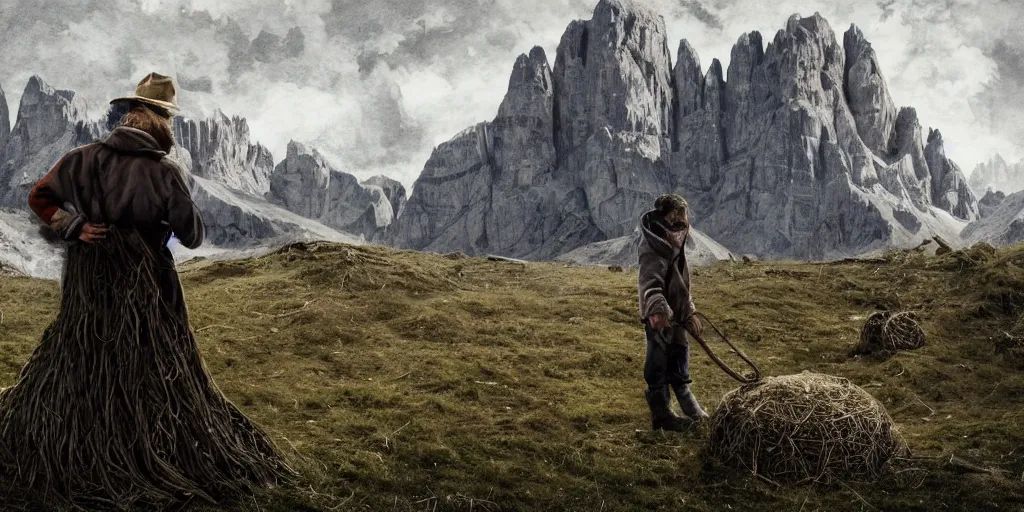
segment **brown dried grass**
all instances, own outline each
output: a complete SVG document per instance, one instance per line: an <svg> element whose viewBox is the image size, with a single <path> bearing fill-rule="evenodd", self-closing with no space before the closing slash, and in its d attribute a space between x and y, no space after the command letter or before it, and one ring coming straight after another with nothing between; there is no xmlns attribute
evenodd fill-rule
<svg viewBox="0 0 1024 512"><path fill-rule="evenodd" d="M874 481L888 473L892 459L907 454L907 448L893 421L879 401L847 379L828 375L805 372L800 374L766 378L758 383L745 386L726 394L710 421L710 438L704 453L705 462L716 462L729 467L742 468L765 480L776 484L823 483L861 481Z"/></svg>

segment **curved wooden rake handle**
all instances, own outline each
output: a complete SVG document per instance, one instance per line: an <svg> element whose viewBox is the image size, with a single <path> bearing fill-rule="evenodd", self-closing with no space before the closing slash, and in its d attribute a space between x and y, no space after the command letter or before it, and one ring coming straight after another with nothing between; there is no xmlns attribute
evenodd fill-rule
<svg viewBox="0 0 1024 512"><path fill-rule="evenodd" d="M692 316L698 316L706 326L709 326L717 332L734 353L736 353L753 371L753 377L746 377L741 375L730 367L715 354L702 337L691 332L687 328L687 331L700 345L712 360L727 374L734 379L744 384L750 384L760 381L762 377L760 370L754 362L750 359L740 350L702 313L697 312Z"/></svg>
<svg viewBox="0 0 1024 512"><path fill-rule="evenodd" d="M703 313L697 312L691 316L698 316L706 326L710 326L721 337L734 353L736 353L753 371L753 377L746 377L741 375L730 367L715 354L702 337L693 333L684 325L688 334L695 339L712 360L728 375L742 384L751 384L760 381L762 377L761 372L757 365L731 342ZM648 325L648 318L642 318L641 323ZM659 337L662 343L666 342L659 332ZM670 325L675 326L680 324L674 322Z"/></svg>

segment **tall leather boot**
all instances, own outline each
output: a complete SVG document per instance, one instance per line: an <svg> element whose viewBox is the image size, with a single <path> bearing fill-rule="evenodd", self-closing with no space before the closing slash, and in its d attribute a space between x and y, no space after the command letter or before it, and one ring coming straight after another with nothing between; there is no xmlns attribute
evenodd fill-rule
<svg viewBox="0 0 1024 512"><path fill-rule="evenodd" d="M654 390L648 389L645 393L645 397L647 401L651 412L652 422L652 430L657 430L661 429L673 431L681 431L685 430L684 420L673 412L670 407L670 396L667 386Z"/></svg>
<svg viewBox="0 0 1024 512"><path fill-rule="evenodd" d="M700 422L708 419L709 415L702 409L696 398L691 391L688 384L673 386L673 390L676 397L680 404L682 412L691 420Z"/></svg>

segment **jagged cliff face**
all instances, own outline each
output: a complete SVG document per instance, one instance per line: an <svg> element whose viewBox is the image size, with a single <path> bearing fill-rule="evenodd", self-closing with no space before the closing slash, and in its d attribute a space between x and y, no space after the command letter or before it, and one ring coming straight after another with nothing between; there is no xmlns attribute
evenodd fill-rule
<svg viewBox="0 0 1024 512"><path fill-rule="evenodd" d="M360 184L354 176L332 168L318 152L292 140L287 147L287 156L274 170L270 177L268 199L287 210L335 229L373 240L394 221L394 209L381 186Z"/></svg>
<svg viewBox="0 0 1024 512"><path fill-rule="evenodd" d="M174 134L176 143L188 151L192 158L193 172L197 176L221 183L241 192L261 197L269 191L270 176L274 167L272 156L268 149L259 144L250 143L249 127L246 120L237 116L229 117L217 110L212 118L198 121L184 118L174 118Z"/></svg>
<svg viewBox="0 0 1024 512"><path fill-rule="evenodd" d="M626 0L601 0L590 21L574 21L565 30L551 71L539 47L517 59L506 97L495 120L462 133L436 149L417 183L393 240L400 246L439 251L495 252L529 258L549 258L593 242L627 236L658 194L677 189L692 201L694 225L733 251L767 257L826 258L858 253L888 245L915 245L935 233L954 240L961 225L978 217L977 201L958 167L945 157L940 134L931 131L926 142L913 108L896 109L870 44L855 26L846 32L841 45L823 17L793 17L766 47L757 31L741 36L734 47L726 73L715 59L704 72L697 54L685 40L679 44L673 68L662 19L642 5Z"/></svg>
<svg viewBox="0 0 1024 512"><path fill-rule="evenodd" d="M6 97L1 86L0 89L0 155L2 155L7 142L10 136L10 132L9 109Z"/></svg>
<svg viewBox="0 0 1024 512"><path fill-rule="evenodd" d="M86 104L71 91L54 89L35 75L28 82L21 100L14 128L10 132L0 154L0 206L15 208L26 208L28 193L32 187L64 153L84 143L92 141L98 134L98 123L86 121Z"/></svg>
<svg viewBox="0 0 1024 512"><path fill-rule="evenodd" d="M956 234L957 226L935 211L935 207L967 222L977 217L977 203L958 168L945 158L940 135L925 147L914 109L903 109L897 114L877 64L876 55L855 26L844 35L844 49L825 20L817 15L807 18L792 17L765 49L758 32L743 35L734 47L724 88L717 61L701 81L699 63L688 44L681 45L675 71L680 89L679 144L680 157L674 161L679 187L695 203L696 225L732 250L769 257L825 258L857 253L878 243L904 246L933 231L948 237Z"/></svg>
<svg viewBox="0 0 1024 512"><path fill-rule="evenodd" d="M461 250L472 253L490 252L545 260L585 244L629 234L636 225L631 213L651 203L655 194L669 187L669 172L662 157L669 152L672 117L671 75L663 21L651 12L628 1L610 1L599 4L591 21L572 22L559 44L554 73L542 48L536 47L516 60L505 98L494 120L477 125L436 148L425 166L390 241L402 246L433 251ZM617 94L621 102L604 101Z"/></svg>
<svg viewBox="0 0 1024 512"><path fill-rule="evenodd" d="M845 33L843 45L845 52L845 89L848 105L857 127L858 134L866 146L876 155L882 156L891 153L894 140L896 123L898 114L881 71L875 52L858 27L852 27Z"/></svg>
<svg viewBox="0 0 1024 512"><path fill-rule="evenodd" d="M999 191L1005 194L1011 194L1024 189L1024 161L1016 164L1008 164L1000 155L996 155L988 161L977 165L970 177L969 184L971 188L978 197L984 196L989 191Z"/></svg>
<svg viewBox="0 0 1024 512"><path fill-rule="evenodd" d="M984 199L983 206L985 213L983 218L968 225L962 232L962 237L967 244L972 244L983 241L998 246L1005 246L1024 242L1024 190L1007 196L1000 193L989 192Z"/></svg>
<svg viewBox="0 0 1024 512"><path fill-rule="evenodd" d="M378 175L365 180L361 184L365 186L373 186L378 187L382 190L392 207L394 219L397 219L404 209L407 199L407 194L405 188L400 182L382 175Z"/></svg>

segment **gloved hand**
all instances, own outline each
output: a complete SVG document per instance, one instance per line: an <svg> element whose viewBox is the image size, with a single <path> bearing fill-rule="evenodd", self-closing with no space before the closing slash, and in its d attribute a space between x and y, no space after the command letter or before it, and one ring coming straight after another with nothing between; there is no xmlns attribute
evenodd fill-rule
<svg viewBox="0 0 1024 512"><path fill-rule="evenodd" d="M703 332L704 328L703 324L696 315L692 315L687 319L686 329L693 335L699 336Z"/></svg>

